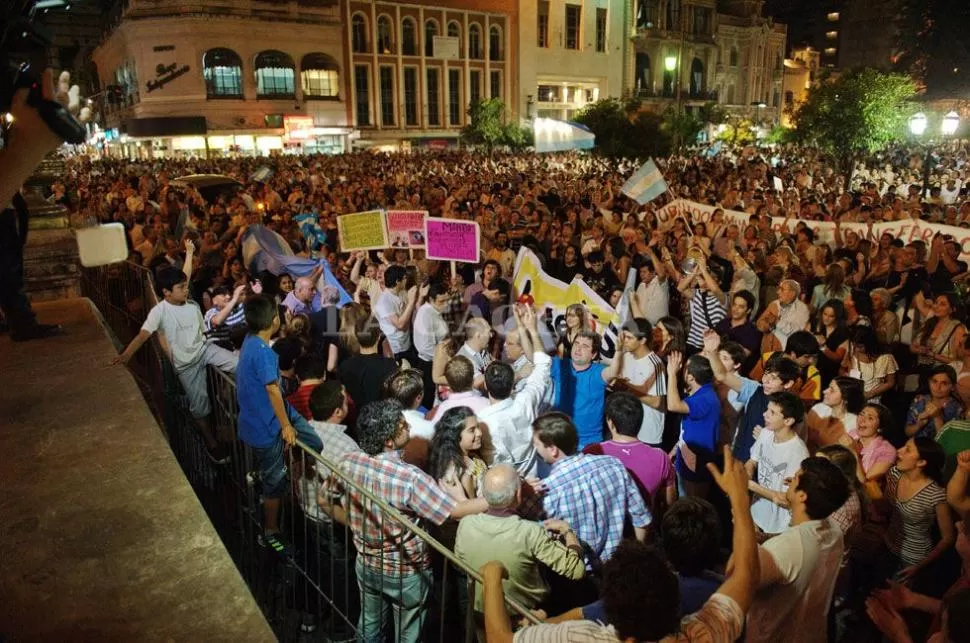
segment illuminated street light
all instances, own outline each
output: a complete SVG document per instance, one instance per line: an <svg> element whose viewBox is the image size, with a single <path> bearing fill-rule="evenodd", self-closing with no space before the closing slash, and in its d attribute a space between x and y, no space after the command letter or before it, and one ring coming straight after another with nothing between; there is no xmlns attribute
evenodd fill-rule
<svg viewBox="0 0 970 643"><path fill-rule="evenodd" d="M941 131L944 136L952 136L957 131L960 121L959 116L955 111L951 111L944 116L941 126Z"/></svg>
<svg viewBox="0 0 970 643"><path fill-rule="evenodd" d="M666 71L675 71L677 64L677 56L667 56L664 61Z"/></svg>
<svg viewBox="0 0 970 643"><path fill-rule="evenodd" d="M926 130L928 121L926 116L923 112L918 112L912 115L909 120L909 128L912 134L916 136L922 136Z"/></svg>

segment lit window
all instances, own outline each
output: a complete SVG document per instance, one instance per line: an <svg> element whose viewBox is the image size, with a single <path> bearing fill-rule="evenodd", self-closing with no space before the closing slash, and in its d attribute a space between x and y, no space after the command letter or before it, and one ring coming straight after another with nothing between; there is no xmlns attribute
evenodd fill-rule
<svg viewBox="0 0 970 643"><path fill-rule="evenodd" d="M835 40L838 36L838 31L829 31L827 32L826 33L826 38L830 40Z"/></svg>
<svg viewBox="0 0 970 643"><path fill-rule="evenodd" d="M832 12L827 14L827 19L831 22L837 22L840 18L840 14L837 12Z"/></svg>
<svg viewBox="0 0 970 643"><path fill-rule="evenodd" d="M833 56L836 54L837 50L836 48L827 48L823 51L826 56Z"/></svg>

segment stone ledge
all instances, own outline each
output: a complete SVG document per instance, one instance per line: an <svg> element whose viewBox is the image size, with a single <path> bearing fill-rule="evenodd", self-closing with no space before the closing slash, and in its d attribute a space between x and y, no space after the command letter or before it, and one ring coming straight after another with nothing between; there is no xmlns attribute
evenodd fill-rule
<svg viewBox="0 0 970 643"><path fill-rule="evenodd" d="M7 385L0 387L0 450L5 456L0 476L4 496L0 509L0 639L12 641L272 641L276 639L178 465L129 372L106 364L116 351L87 298L36 304L35 309L41 322L63 324L67 334L47 340L17 344L0 335L0 370Z"/></svg>

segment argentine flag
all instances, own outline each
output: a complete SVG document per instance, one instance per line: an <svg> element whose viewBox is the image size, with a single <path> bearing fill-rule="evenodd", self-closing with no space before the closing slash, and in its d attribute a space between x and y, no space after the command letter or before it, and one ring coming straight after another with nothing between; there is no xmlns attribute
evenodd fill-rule
<svg viewBox="0 0 970 643"><path fill-rule="evenodd" d="M653 160L649 159L635 174L628 179L621 189L622 193L634 200L641 205L648 203L667 191L668 187L660 171Z"/></svg>
<svg viewBox="0 0 970 643"><path fill-rule="evenodd" d="M294 255L289 245L279 234L262 225L250 225L242 237L241 247L244 264L253 276L266 269L277 276L285 272L294 277L309 276L318 265L322 265L323 269L322 279L326 285L335 287L340 295L339 308L352 301L352 297L346 291L332 273L328 261L321 259L311 259ZM319 308L319 297L314 298L314 309Z"/></svg>

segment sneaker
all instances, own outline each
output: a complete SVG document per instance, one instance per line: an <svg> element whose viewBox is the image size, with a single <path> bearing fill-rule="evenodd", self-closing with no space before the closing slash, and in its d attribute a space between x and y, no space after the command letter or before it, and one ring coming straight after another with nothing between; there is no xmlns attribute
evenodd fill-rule
<svg viewBox="0 0 970 643"><path fill-rule="evenodd" d="M300 629L302 633L314 633L317 629L317 620L314 614L305 613L302 615Z"/></svg>
<svg viewBox="0 0 970 643"><path fill-rule="evenodd" d="M205 447L205 451L207 456L212 463L218 465L224 465L230 461L230 455L228 447L222 444L218 444L215 448L210 448L207 444Z"/></svg>
<svg viewBox="0 0 970 643"><path fill-rule="evenodd" d="M258 537L258 542L260 546L270 549L276 553L283 556L288 556L290 553L290 545L285 541L280 533L266 534L264 533Z"/></svg>

